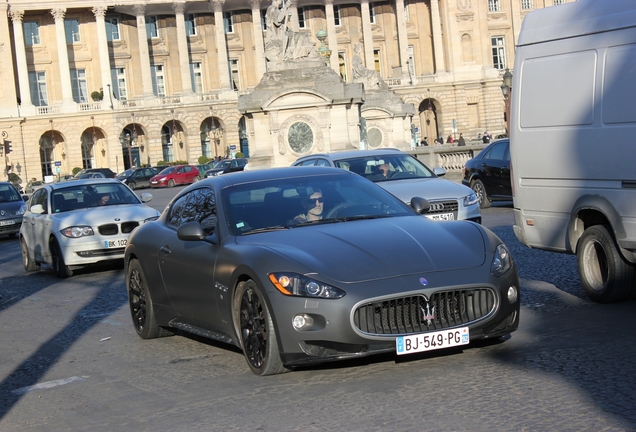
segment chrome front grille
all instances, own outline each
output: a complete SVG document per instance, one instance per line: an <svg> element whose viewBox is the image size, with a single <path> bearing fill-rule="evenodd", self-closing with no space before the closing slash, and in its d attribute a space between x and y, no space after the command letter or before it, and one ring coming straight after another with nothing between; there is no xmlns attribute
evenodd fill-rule
<svg viewBox="0 0 636 432"><path fill-rule="evenodd" d="M453 213L457 214L458 208L458 201L441 201L439 202L430 202L432 208L426 213L428 214L449 213Z"/></svg>
<svg viewBox="0 0 636 432"><path fill-rule="evenodd" d="M495 294L490 288L455 290L434 293L429 300L423 295L417 295L383 300L360 305L354 312L354 324L361 332L374 335L401 335L440 330L470 324L483 318L490 314L495 309Z"/></svg>

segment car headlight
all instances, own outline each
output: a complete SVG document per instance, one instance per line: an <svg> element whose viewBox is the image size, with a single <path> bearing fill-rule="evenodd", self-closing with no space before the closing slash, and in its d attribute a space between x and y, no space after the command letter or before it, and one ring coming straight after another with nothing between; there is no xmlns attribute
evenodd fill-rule
<svg viewBox="0 0 636 432"><path fill-rule="evenodd" d="M73 238L77 238L81 237L94 235L93 229L89 226L74 226L63 229L59 232L66 237Z"/></svg>
<svg viewBox="0 0 636 432"><path fill-rule="evenodd" d="M163 177L158 181L161 182L166 181L167 177Z"/></svg>
<svg viewBox="0 0 636 432"><path fill-rule="evenodd" d="M512 266L512 259L510 254L504 243L497 246L493 260L491 264L491 273L495 276L499 277L506 273Z"/></svg>
<svg viewBox="0 0 636 432"><path fill-rule="evenodd" d="M478 199L475 193L471 193L470 195L464 197L464 205L465 207L476 204L478 203Z"/></svg>
<svg viewBox="0 0 636 432"><path fill-rule="evenodd" d="M16 215L24 215L27 209L27 205L26 204L22 204L20 208L16 213Z"/></svg>
<svg viewBox="0 0 636 432"><path fill-rule="evenodd" d="M299 274L291 273L273 273L268 275L270 282L283 294L290 296L294 296L335 299L342 298L346 293L342 290L315 280Z"/></svg>

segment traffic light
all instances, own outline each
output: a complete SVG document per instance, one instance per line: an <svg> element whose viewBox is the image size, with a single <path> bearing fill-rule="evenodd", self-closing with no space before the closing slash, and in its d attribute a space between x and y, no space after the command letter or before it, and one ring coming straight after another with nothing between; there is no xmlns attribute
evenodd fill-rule
<svg viewBox="0 0 636 432"><path fill-rule="evenodd" d="M11 153L12 150L12 146L10 141L5 141L4 144L4 150L5 154L7 154Z"/></svg>

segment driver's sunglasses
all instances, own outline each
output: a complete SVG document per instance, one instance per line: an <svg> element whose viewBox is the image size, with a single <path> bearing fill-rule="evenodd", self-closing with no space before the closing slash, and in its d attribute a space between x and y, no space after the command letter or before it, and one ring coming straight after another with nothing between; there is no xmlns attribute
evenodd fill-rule
<svg viewBox="0 0 636 432"><path fill-rule="evenodd" d="M315 198L310 198L307 200L311 203L318 202L318 203L322 203L324 202L324 198L322 197L319 197Z"/></svg>

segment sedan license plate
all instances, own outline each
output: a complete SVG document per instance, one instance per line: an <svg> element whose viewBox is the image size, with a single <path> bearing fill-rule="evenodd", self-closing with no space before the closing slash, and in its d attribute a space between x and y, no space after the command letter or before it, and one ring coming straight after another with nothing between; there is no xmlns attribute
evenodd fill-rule
<svg viewBox="0 0 636 432"><path fill-rule="evenodd" d="M13 220L8 220L6 221L0 221L0 226L14 225L15 223L15 221Z"/></svg>
<svg viewBox="0 0 636 432"><path fill-rule="evenodd" d="M426 215L426 217L432 220L455 220L455 217L453 213L440 213L442 214L438 214Z"/></svg>
<svg viewBox="0 0 636 432"><path fill-rule="evenodd" d="M119 239L117 240L105 240L104 243L104 247L107 248L118 248L125 247L127 244L127 239Z"/></svg>
<svg viewBox="0 0 636 432"><path fill-rule="evenodd" d="M396 340L396 350L398 355L410 354L415 353L457 346L461 345L465 345L469 343L469 327L458 328L440 331L435 332L398 337Z"/></svg>

